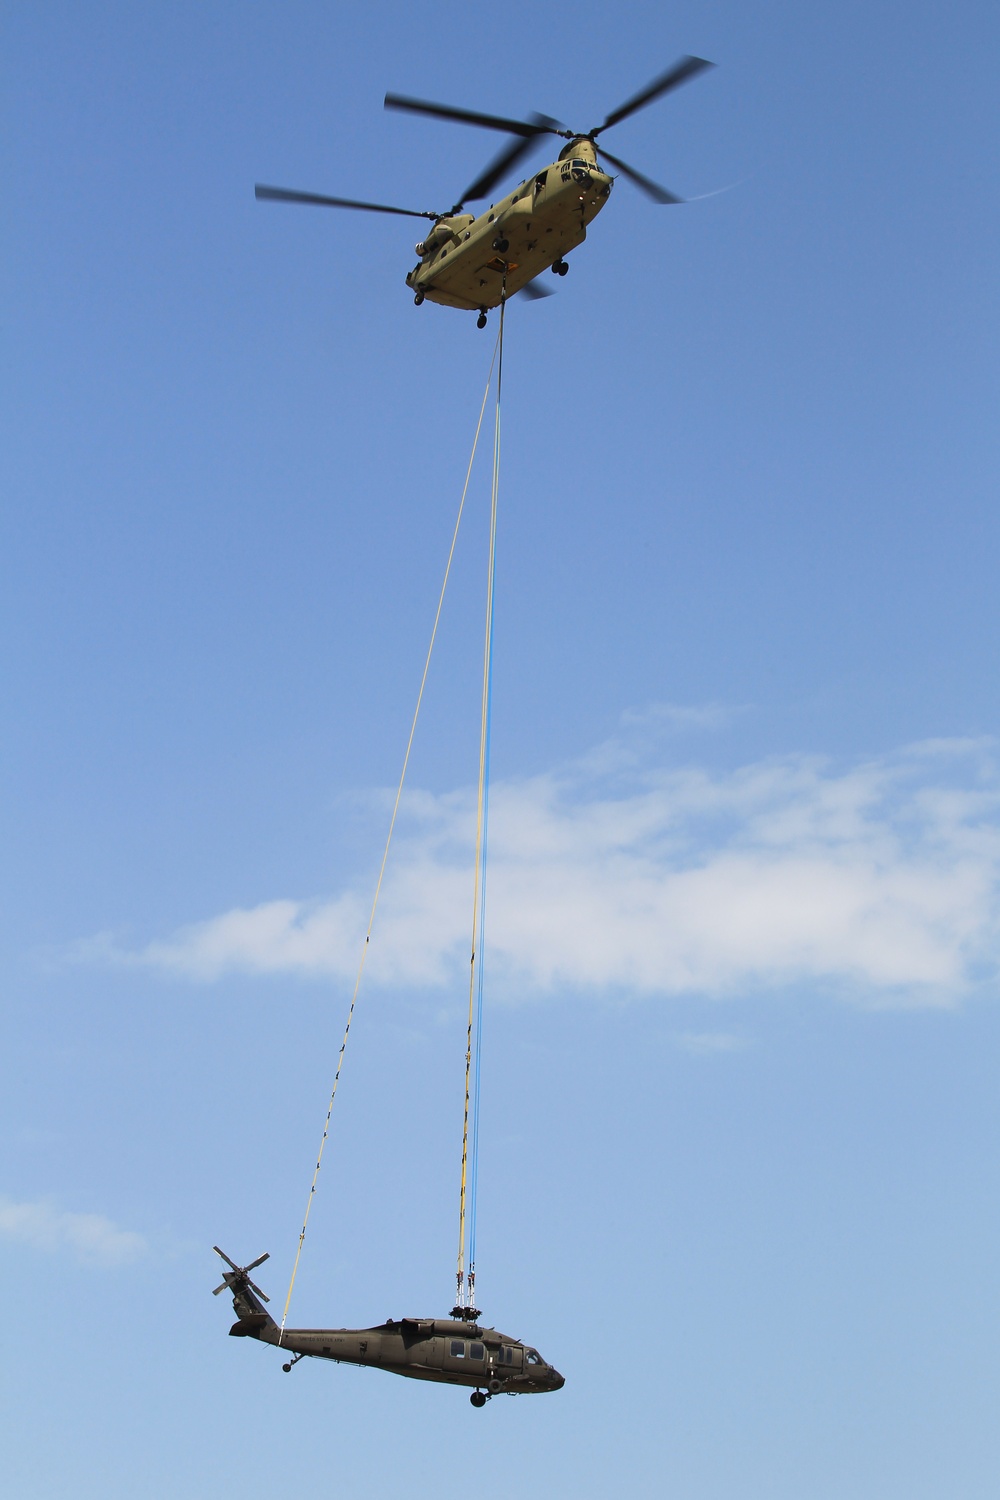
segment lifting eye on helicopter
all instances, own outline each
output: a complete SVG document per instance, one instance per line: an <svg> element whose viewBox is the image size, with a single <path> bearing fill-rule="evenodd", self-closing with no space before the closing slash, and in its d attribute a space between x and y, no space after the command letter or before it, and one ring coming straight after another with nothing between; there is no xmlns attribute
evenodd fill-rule
<svg viewBox="0 0 1000 1500"><path fill-rule="evenodd" d="M328 206L430 219L435 227L416 247L419 263L405 278L418 306L426 300L479 313L479 326L485 326L486 311L522 290L532 299L548 295L534 280L546 267L565 275L565 256L584 241L587 227L609 198L614 179L600 165L599 156L660 206L684 201L607 150L596 140L600 134L714 65L698 57L686 56L608 115L602 123L585 133L571 131L549 116L535 113L525 120L510 119L387 93L385 108L460 122L504 133L512 138L448 212L421 211L261 185L255 187L257 199ZM531 193L527 181L479 217L462 213L466 204L486 198L547 133L567 140L556 161L535 176Z"/></svg>

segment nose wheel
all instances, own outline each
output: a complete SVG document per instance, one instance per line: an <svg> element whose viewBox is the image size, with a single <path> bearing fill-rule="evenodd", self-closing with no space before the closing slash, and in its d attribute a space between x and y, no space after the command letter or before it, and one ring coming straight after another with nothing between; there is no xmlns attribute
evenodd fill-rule
<svg viewBox="0 0 1000 1500"><path fill-rule="evenodd" d="M484 1407L489 1397L485 1392L476 1389L470 1396L470 1402L474 1407L479 1408Z"/></svg>

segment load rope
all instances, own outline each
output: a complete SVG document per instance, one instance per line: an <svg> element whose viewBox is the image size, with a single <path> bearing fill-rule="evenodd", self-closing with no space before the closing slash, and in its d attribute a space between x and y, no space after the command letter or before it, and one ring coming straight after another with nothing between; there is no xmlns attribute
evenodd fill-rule
<svg viewBox="0 0 1000 1500"><path fill-rule="evenodd" d="M332 1113L369 946L398 812L442 611L493 376L502 348L503 316L501 311L500 326L492 357L460 500L427 652L378 876L337 1063L335 1074L297 1246L279 1332L278 1347L282 1341L318 1179L329 1134Z"/></svg>
<svg viewBox="0 0 1000 1500"><path fill-rule="evenodd" d="M479 1314L475 1304L476 1223L477 1205L484 954L490 746L491 736L494 591L500 460L500 431L504 326L506 286L501 299L497 351L497 377L482 696L472 937L467 1034L458 1249L456 1278L457 1294L453 1315L475 1321ZM470 1091L472 1119L471 1150L469 1145ZM466 1273L466 1248L468 1243L468 1269Z"/></svg>

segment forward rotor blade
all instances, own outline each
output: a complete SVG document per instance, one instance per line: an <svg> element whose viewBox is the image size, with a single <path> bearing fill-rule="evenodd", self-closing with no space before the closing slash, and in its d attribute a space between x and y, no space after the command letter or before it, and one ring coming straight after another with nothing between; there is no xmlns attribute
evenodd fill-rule
<svg viewBox="0 0 1000 1500"><path fill-rule="evenodd" d="M257 184L255 188L255 197L260 200L329 206L423 218L435 221L441 216L433 212L409 210L397 207L339 198Z"/></svg>
<svg viewBox="0 0 1000 1500"><path fill-rule="evenodd" d="M554 294L554 290L538 283L536 279L527 283L521 289L521 294L529 300L543 300Z"/></svg>
<svg viewBox="0 0 1000 1500"><path fill-rule="evenodd" d="M531 121L522 121L509 119L398 95L387 92L384 101L384 108L430 115L434 117L475 125L483 128L499 130L505 133L521 136L531 136L539 132L539 127ZM553 121L548 128L558 123Z"/></svg>
<svg viewBox="0 0 1000 1500"><path fill-rule="evenodd" d="M266 1252L243 1268L245 1272L251 1271L269 1258L269 1252Z"/></svg>
<svg viewBox="0 0 1000 1500"><path fill-rule="evenodd" d="M514 143L502 151L466 191L461 203L476 201L489 195L493 188L533 147L539 135L552 131L559 123L546 116L535 114L530 125L530 132L516 139Z"/></svg>
<svg viewBox="0 0 1000 1500"><path fill-rule="evenodd" d="M603 147L598 147L600 154L629 178L644 192L657 203L663 205L684 203L684 200L642 174L622 160L614 156Z"/></svg>
<svg viewBox="0 0 1000 1500"><path fill-rule="evenodd" d="M686 56L608 116L598 128L589 133L592 138L705 70L716 66L707 60L692 56Z"/></svg>

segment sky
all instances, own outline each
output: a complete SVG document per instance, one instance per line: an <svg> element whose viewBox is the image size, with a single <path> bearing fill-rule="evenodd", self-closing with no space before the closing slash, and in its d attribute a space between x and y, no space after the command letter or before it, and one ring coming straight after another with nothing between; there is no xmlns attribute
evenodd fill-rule
<svg viewBox="0 0 1000 1500"><path fill-rule="evenodd" d="M530 6L66 3L10 4L3 16L2 696L3 707L0 1263L6 1288L0 1471L19 1497L258 1497L305 1487L451 1498L511 1483L588 1500L614 1493L686 1500L920 1500L994 1495L998 1448L1000 797L995 245L997 237L996 7L914 2ZM282 1306L497 327L412 298L403 282L419 230L401 219L255 203L254 181L422 209L451 202L498 149L492 134L382 110L387 89L510 116L542 111L585 130L686 52L718 67L615 128L611 150L690 201L658 208L621 179L550 299L511 302L506 322L498 540L477 1290L487 1321L537 1347L567 1378L560 1393L471 1410L465 1392L307 1360L287 1377L273 1351L231 1339L213 1243L242 1263L269 1251L258 1280ZM488 441L477 459L289 1320L350 1327L446 1312L453 1298L489 488Z"/></svg>

